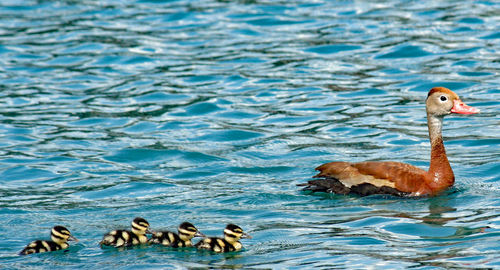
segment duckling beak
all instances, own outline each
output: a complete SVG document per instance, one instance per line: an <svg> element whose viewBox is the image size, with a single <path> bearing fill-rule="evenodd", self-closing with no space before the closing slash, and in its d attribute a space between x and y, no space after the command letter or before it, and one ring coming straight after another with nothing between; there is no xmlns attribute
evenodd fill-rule
<svg viewBox="0 0 500 270"><path fill-rule="evenodd" d="M79 240L75 237L71 235L70 236L68 239L68 241L73 241L78 242Z"/></svg>
<svg viewBox="0 0 500 270"><path fill-rule="evenodd" d="M244 238L251 239L252 238L251 235L247 234L248 233L243 233L241 237L239 238Z"/></svg>
<svg viewBox="0 0 500 270"><path fill-rule="evenodd" d="M207 236L202 233L203 232L197 231L194 236L195 237L205 237Z"/></svg>
<svg viewBox="0 0 500 270"><path fill-rule="evenodd" d="M148 234L155 234L155 231L153 231L148 228L145 233Z"/></svg>

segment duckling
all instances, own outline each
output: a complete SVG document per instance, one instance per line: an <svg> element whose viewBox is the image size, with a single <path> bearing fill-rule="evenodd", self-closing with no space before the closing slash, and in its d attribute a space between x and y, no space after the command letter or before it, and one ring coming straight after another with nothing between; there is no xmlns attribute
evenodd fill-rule
<svg viewBox="0 0 500 270"><path fill-rule="evenodd" d="M144 218L137 217L131 222L132 229L131 231L127 230L114 230L104 235L103 240L99 243L102 248L103 245L107 246L120 247L144 244L148 242L148 237L144 234L152 232L149 229L149 224Z"/></svg>
<svg viewBox="0 0 500 270"><path fill-rule="evenodd" d="M181 247L192 247L193 245L191 241L192 237L205 237L205 235L200 232L194 225L188 222L184 222L178 226L178 234L170 231L162 231L153 233L152 237L149 241L149 243L161 244L165 246L168 246L176 248Z"/></svg>
<svg viewBox="0 0 500 270"><path fill-rule="evenodd" d="M69 246L66 241L79 241L75 237L71 235L70 231L66 228L62 226L56 226L51 229L51 240L37 240L32 242L25 247L18 255L26 255L36 253L41 253L46 252L55 251L68 248Z"/></svg>
<svg viewBox="0 0 500 270"><path fill-rule="evenodd" d="M228 224L224 230L224 238L219 238L215 237L205 238L203 239L195 245L199 249L205 249L220 253L223 252L237 251L242 249L242 244L238 241L242 238L252 238L249 234L244 233L242 229L238 226L233 224Z"/></svg>

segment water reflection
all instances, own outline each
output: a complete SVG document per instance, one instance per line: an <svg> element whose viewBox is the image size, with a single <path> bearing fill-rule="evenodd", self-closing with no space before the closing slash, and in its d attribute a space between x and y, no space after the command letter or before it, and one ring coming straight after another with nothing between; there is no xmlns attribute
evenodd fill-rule
<svg viewBox="0 0 500 270"><path fill-rule="evenodd" d="M153 268L364 268L369 265L398 269L423 266L495 268L498 263L497 199L498 183L498 122L496 111L500 104L498 51L498 3L491 1L426 2L308 1L123 1L32 1L0 3L0 176L0 210L4 221L0 228L7 237L0 245L0 262L10 268L29 268L43 261L75 268L130 267ZM445 144L457 178L456 191L433 198L413 199L303 194L294 186L308 179L317 165L334 160L399 160L423 167L428 165L429 149L423 101L430 86L447 86L484 113L472 119L456 118L444 126ZM229 255L198 254L150 248L108 252L95 245L112 220L131 218L139 214L152 223L167 227L190 219L204 229L235 221L256 234L241 253ZM58 256L20 258L11 256L29 239L38 237L55 223L70 224L86 246Z"/></svg>

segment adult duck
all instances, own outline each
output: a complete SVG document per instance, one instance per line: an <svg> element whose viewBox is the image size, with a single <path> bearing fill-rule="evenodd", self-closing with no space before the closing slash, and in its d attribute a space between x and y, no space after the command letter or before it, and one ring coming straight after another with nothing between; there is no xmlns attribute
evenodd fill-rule
<svg viewBox="0 0 500 270"><path fill-rule="evenodd" d="M446 155L442 137L442 124L444 116L454 113L459 114L474 114L479 113L479 109L464 104L456 93L444 87L436 87L429 90L426 102L426 109L431 148L430 166L428 171L419 168L409 164L391 161L385 162L371 161L355 163L347 162L332 162L324 164L316 168L320 172L314 177L319 178L300 185L305 186L304 190L336 193L341 194L356 193L364 196L374 194L390 194L400 196L412 196L435 195L453 185L455 180L454 174Z"/></svg>

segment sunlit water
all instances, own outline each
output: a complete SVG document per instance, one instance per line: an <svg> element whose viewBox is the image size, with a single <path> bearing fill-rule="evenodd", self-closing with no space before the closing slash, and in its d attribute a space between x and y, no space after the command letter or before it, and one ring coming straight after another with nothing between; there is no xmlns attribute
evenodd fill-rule
<svg viewBox="0 0 500 270"><path fill-rule="evenodd" d="M495 1L174 1L87 1L1 1L0 14L0 268L46 268L125 269L130 267L155 268L372 268L377 269L500 268L500 188L499 141L500 5ZM447 152L456 176L456 186L437 197L414 199L377 196L366 197L303 193L296 185L315 175L314 167L329 161L396 160L426 168L430 159L424 104L427 91L434 86L445 86L457 92L465 102L482 110L478 115L445 118L444 136ZM176 250L154 246L124 250L102 249L97 244L105 232L115 228L127 228L136 215L148 219L153 230L174 229L183 221L191 221L206 235L221 235L224 225L233 221L254 237L244 241L242 252L221 255L192 250ZM67 251L21 257L16 255L31 239L48 239L51 226L66 225L80 241Z"/></svg>

